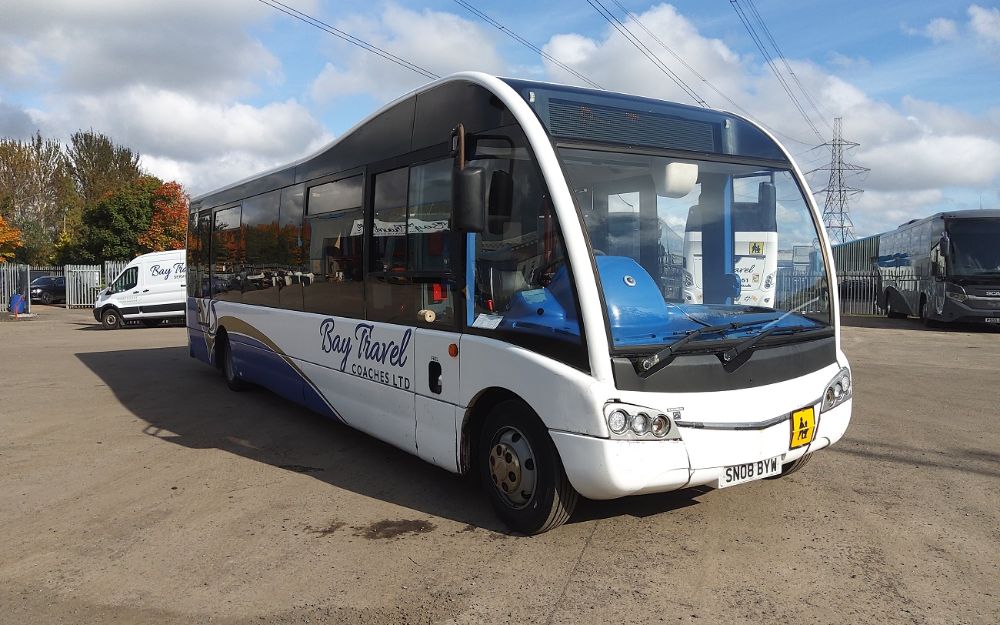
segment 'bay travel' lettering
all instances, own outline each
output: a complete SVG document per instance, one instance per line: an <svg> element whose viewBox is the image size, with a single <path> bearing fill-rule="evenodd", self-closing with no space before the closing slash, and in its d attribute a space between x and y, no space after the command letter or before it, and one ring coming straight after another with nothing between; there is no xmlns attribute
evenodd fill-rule
<svg viewBox="0 0 1000 625"><path fill-rule="evenodd" d="M384 341L376 340L373 336L374 324L360 323L356 325L353 337L336 332L336 322L334 318L326 318L320 323L321 349L326 353L340 354L339 370L346 372L348 359L357 340L356 358L360 361L366 361L399 368L405 366L408 359L407 352L413 329L406 329L398 343L394 340Z"/></svg>

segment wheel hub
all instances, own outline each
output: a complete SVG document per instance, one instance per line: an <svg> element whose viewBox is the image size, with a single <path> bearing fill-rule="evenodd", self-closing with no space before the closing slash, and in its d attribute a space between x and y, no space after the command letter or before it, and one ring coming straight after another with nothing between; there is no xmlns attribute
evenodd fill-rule
<svg viewBox="0 0 1000 625"><path fill-rule="evenodd" d="M506 428L497 433L489 454L489 470L495 489L514 507L524 507L533 496L536 480L535 461L533 452L526 438L514 428Z"/></svg>

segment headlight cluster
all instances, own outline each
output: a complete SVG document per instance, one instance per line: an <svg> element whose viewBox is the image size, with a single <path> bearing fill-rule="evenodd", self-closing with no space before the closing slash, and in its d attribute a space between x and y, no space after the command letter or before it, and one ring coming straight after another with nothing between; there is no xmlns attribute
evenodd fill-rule
<svg viewBox="0 0 1000 625"><path fill-rule="evenodd" d="M680 411L661 411L623 404L608 404L605 408L605 413L609 429L615 438L636 439L656 439L679 438L676 434L671 418L679 419L681 415Z"/></svg>
<svg viewBox="0 0 1000 625"><path fill-rule="evenodd" d="M827 411L843 403L853 396L853 385L850 370L846 368L842 368L841 370L827 386L823 396L821 412Z"/></svg>
<svg viewBox="0 0 1000 625"><path fill-rule="evenodd" d="M965 302L968 298L966 291L961 285L951 283L947 283L945 288L946 296L958 302Z"/></svg>
<svg viewBox="0 0 1000 625"><path fill-rule="evenodd" d="M691 273L685 270L683 272L683 285L686 287L690 287L694 286L694 279Z"/></svg>

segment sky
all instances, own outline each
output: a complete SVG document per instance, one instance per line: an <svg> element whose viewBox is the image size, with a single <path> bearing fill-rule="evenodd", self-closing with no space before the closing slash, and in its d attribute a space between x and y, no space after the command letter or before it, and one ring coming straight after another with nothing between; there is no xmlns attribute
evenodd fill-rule
<svg viewBox="0 0 1000 625"><path fill-rule="evenodd" d="M851 198L851 215L858 235L872 234L939 210L1000 207L1000 3L986 0L881 2L869 0L739 0L679 0L671 3L601 0L698 97L711 106L747 114L776 133L805 171L829 165L831 130L834 116L843 118L844 139L861 144L848 152L848 160L871 171L850 181L865 192ZM0 28L0 136L24 139L37 132L65 141L75 130L94 129L140 152L145 169L163 178L179 180L193 196L315 152L386 103L423 84L426 78L360 49L255 0L4 0ZM580 79L487 23L455 1L280 0L284 3L440 76L468 69L522 78L582 85ZM615 30L587 0L547 2L467 0L473 6L574 71L611 90L694 104L694 99ZM781 53L772 60L797 97L802 113L784 91L735 9L759 13ZM814 191L827 186L827 171L808 175Z"/></svg>

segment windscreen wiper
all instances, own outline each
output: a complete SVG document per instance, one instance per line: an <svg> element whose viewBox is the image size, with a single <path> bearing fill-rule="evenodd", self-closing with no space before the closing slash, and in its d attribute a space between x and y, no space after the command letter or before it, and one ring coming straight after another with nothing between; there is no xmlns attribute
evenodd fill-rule
<svg viewBox="0 0 1000 625"><path fill-rule="evenodd" d="M726 350L721 355L724 370L730 373L735 371L748 361L759 342L763 339L778 332L794 334L806 331L824 329L816 326L772 326Z"/></svg>
<svg viewBox="0 0 1000 625"><path fill-rule="evenodd" d="M689 332L682 338L650 356L642 359L638 364L638 374L642 377L647 377L671 363L681 348L700 336L707 334L712 334L770 322L774 320L760 320L747 322L738 322L700 327Z"/></svg>

